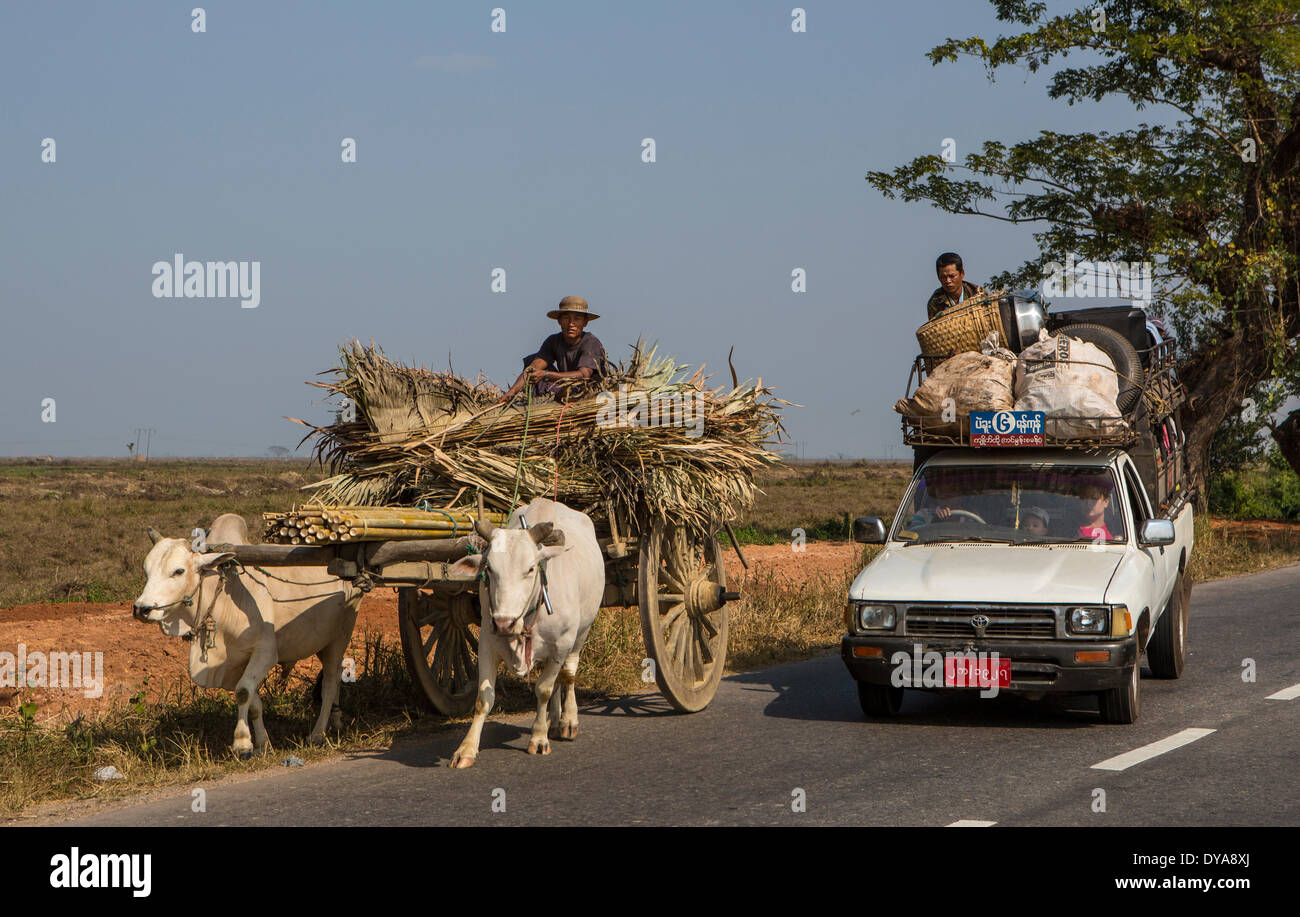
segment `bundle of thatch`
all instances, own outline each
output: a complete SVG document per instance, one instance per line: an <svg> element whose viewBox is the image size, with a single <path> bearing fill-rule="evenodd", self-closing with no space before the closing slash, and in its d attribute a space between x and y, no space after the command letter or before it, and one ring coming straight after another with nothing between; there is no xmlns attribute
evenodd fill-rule
<svg viewBox="0 0 1300 917"><path fill-rule="evenodd" d="M316 453L333 475L310 486L315 504L357 506L421 506L446 509L472 509L481 493L489 509L505 513L537 496L552 497L603 520L613 512L622 531L635 531L658 518L702 531L747 511L755 498L754 471L780 459L766 447L784 436L777 411L785 404L758 381L718 388L706 388L706 378L638 343L627 363L614 366L595 391L569 401L520 396L509 406L495 404L502 391L488 382L399 365L386 358L378 347L354 341L341 347L341 363L330 382L311 382L355 404L356 420L312 428ZM694 411L703 410L699 436Z"/></svg>

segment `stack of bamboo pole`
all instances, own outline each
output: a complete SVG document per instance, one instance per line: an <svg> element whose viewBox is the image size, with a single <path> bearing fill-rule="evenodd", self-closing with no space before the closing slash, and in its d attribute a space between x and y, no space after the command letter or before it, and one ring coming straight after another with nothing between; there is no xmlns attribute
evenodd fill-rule
<svg viewBox="0 0 1300 917"><path fill-rule="evenodd" d="M265 523L264 542L274 544L305 545L368 541L459 537L472 533L476 516L464 510L422 510L403 507L349 506L330 506L308 505L283 513L268 512L263 514ZM486 513L485 518L494 525L504 525L507 517L500 513Z"/></svg>

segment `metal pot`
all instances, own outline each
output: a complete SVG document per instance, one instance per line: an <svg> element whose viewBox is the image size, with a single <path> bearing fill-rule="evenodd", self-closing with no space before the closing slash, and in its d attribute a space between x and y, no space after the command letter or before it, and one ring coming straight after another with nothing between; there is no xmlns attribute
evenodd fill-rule
<svg viewBox="0 0 1300 917"><path fill-rule="evenodd" d="M1041 297L1037 290L1017 290L1005 294L999 301L1002 323L1010 339L1008 343L1009 349L1018 354L1026 347L1036 342L1040 332L1046 325L1047 304Z"/></svg>

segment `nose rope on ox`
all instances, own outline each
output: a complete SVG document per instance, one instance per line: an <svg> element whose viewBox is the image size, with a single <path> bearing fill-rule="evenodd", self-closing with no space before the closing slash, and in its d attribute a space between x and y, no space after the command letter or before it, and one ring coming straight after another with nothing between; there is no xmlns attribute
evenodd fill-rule
<svg viewBox="0 0 1300 917"><path fill-rule="evenodd" d="M223 564L217 571L200 570L198 584L193 592L174 602L148 607L146 613L179 605L187 607L198 606L198 616L189 634L185 634L181 639L189 642L197 635L203 638L200 645L202 661L207 661L207 650L215 647L215 622L211 620L211 610L215 602L216 594L206 610L202 607L201 598L204 574L215 572L224 577L227 564Z"/></svg>
<svg viewBox="0 0 1300 917"><path fill-rule="evenodd" d="M532 636L532 620L541 605L545 604L548 616L554 613L546 586L545 569L545 560L538 562L537 569L537 576L533 584L532 595L523 612L512 620L510 625L513 629L514 623L524 619L523 635ZM490 592L490 584L487 564L483 563L480 567L479 578ZM521 514L520 521L524 531L529 528L525 518Z"/></svg>

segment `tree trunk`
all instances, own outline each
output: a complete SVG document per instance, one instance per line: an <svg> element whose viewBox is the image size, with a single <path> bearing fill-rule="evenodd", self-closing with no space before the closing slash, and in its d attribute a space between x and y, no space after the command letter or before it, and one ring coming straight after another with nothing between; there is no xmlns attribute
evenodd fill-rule
<svg viewBox="0 0 1300 917"><path fill-rule="evenodd" d="M1275 426L1270 427L1272 435L1282 454L1295 472L1300 476L1300 409L1291 412L1283 422Z"/></svg>
<svg viewBox="0 0 1300 917"><path fill-rule="evenodd" d="M1210 446L1217 431L1229 415L1239 408L1246 396L1267 373L1268 365L1263 346L1246 340L1241 334L1228 332L1218 342L1195 353L1180 370L1180 377L1188 392L1188 403L1183 412L1183 421L1186 438L1190 489L1195 492L1197 512L1205 512L1208 499Z"/></svg>

